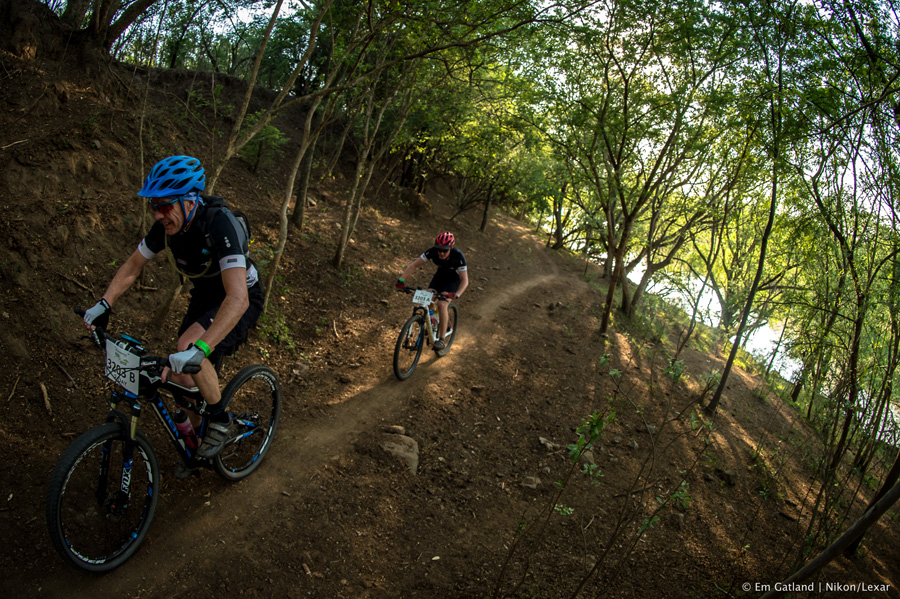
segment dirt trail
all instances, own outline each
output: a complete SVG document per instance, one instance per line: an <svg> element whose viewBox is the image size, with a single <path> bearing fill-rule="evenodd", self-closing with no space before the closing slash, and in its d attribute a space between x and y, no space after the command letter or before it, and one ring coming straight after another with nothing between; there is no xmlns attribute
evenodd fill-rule
<svg viewBox="0 0 900 599"><path fill-rule="evenodd" d="M723 362L700 343L682 353L685 376L676 385L662 374L670 345L680 332L647 301L632 321L615 312L608 337L596 335L605 282L566 252L548 251L532 230L497 212L480 235L481 214L463 213L454 219L453 193L439 177L428 184L427 211L412 217L389 184L366 205L341 272L329 267L352 180L352 165L319 183L302 233L283 256L272 317L225 372L263 361L279 372L285 392L283 419L267 462L245 482L229 484L210 472L183 482L173 477L175 455L161 436L156 444L164 474L157 517L139 552L121 568L101 577L85 575L66 565L51 547L44 520L44 494L54 462L76 435L101 421L105 413L97 356L77 340L84 330L70 308L94 303L117 263L137 242L133 230L142 217L125 191L140 188L137 119L146 115L154 152L206 152L211 120L186 131L182 105L198 74L182 73L151 91L149 113L121 95L106 95L96 73L131 81L132 69L2 59L15 85L0 86L2 131L15 131L6 180L11 188L1 225L8 242L0 250L0 447L0 597L85 598L304 597L370 599L469 599L490 596L516 535L541 506L549 506L571 463L565 450L588 414L616 412L593 456L603 478L573 476L533 554L514 556L508 578L524 581L516 596L568 597L597 556L609 558L582 597L737 597L744 582L773 583L787 576L810 523L810 499L819 487L809 468L819 443L801 413L766 393L758 378L734 369L709 446L686 421L666 424L666 406L690 416L704 376ZM445 359L426 354L411 379L399 383L391 373L391 355L399 328L410 312L408 297L390 292L394 277L438 230L454 231L471 267L471 288L460 303L460 336ZM237 159L226 169L220 189L250 216L262 256L276 244L286 163L253 174ZM860 559L834 561L821 575L825 582L890 583L892 591L870 596L900 598L900 530L895 513L870 532ZM117 304L116 324L161 349L178 323L174 310L166 327L150 327L149 319L173 276L162 262L149 268L146 288ZM668 512L633 545L623 542L658 505L657 498L672 493L701 448L708 456L684 480L691 501ZM400 424L420 444L417 476L381 447L384 426ZM858 496L844 512L858 518L873 489L849 473ZM656 469L638 481L642 496L625 493L656 446ZM287 114L278 126L293 140L300 115ZM222 105L238 104L244 93L225 85ZM650 437L646 419L656 418L657 438ZM42 389L48 389L54 410L49 412ZM616 513L632 518L618 528Z"/></svg>
<svg viewBox="0 0 900 599"><path fill-rule="evenodd" d="M390 365L398 328L411 312L408 297L392 293L387 280L369 304L377 308L365 319L357 312L318 340L310 372L298 381L282 363L286 407L275 443L261 468L245 481L229 484L210 472L183 482L171 476L174 454L161 442L157 446L163 472L163 487L156 518L142 548L122 568L101 577L85 575L64 564L51 549L41 522L33 523L31 557L0 582L5 596L77 598L109 597L187 599L200 593L217 597L399 599L465 599L490 596L516 531L541 509L570 465L564 448L585 416L609 408L610 382L596 362L600 353L612 353L611 366L621 370L629 402L620 398L616 418L595 455L603 474L599 484L573 479L562 504L572 513L556 516L530 566L537 595L567 596L595 551L607 544L627 489L652 447L643 417L653 419L671 399L677 411L693 402L697 387L658 380L660 359L649 344L639 345L620 327L603 340L596 335L598 294L581 275L584 267L547 249L522 226L498 214L491 235L465 234L464 250L471 269L470 289L459 303L460 329L452 351L440 360L427 351L410 380L396 381ZM769 437L767 418L742 376L736 377L725 409L735 421L715 433L725 439L710 450L711 464L690 475L690 508L653 528L630 556L628 569L614 568L600 576L586 596L649 597L721 596L720 589L750 580L777 580L785 573L759 559L742 559L741 547L783 543L784 553L806 522L782 517L794 504L760 500L755 478L745 467L754 446ZM830 570L830 580L891 581L896 546L885 533L876 550L853 571ZM655 444L672 443L650 483L659 494L672 487L694 455L690 442L677 443L673 424ZM381 448L385 426L403 425L420 446L417 476ZM685 355L685 370L695 375L709 369L709 357L690 350ZM733 469L738 480L733 487L721 486L712 467ZM393 255L383 265L386 280L410 258ZM508 591L519 573L515 559L503 583ZM804 446L793 427L780 435L793 445ZM640 510L640 502L628 499L629 509Z"/></svg>
<svg viewBox="0 0 900 599"><path fill-rule="evenodd" d="M187 590L199 571L237 569L242 562L254 561L254 551L269 538L278 536L293 518L315 519L315 514L302 514L307 494L317 489L311 483L320 469L340 460L351 449L354 439L400 421L398 416L410 396L431 392L448 383L448 373L469 371L471 364L497 352L505 319L532 307L531 293L545 285L565 280L553 260L536 242L529 242L540 265L516 262L495 271L480 272L474 264L469 296L460 301L461 325L452 352L439 360L430 352L424 355L415 373L408 381L396 381L389 367L397 327L387 327L378 342L369 372L357 377L372 382L344 398L315 397L321 404L330 404L322 417L302 422L283 418L275 442L261 469L237 485L218 480L213 473L204 472L201 478L175 482L168 469L171 456L168 447L157 447L164 473L164 488L151 531L136 556L116 571L103 577L86 576L66 567L50 567L38 584L22 583L45 596L158 596L163 588ZM487 291L475 292L479 279L488 278ZM474 242L475 251L486 255L493 251ZM505 226L520 229L511 220ZM406 312L405 304L393 311ZM509 310L497 318L501 308ZM190 493L202 495L197 500Z"/></svg>

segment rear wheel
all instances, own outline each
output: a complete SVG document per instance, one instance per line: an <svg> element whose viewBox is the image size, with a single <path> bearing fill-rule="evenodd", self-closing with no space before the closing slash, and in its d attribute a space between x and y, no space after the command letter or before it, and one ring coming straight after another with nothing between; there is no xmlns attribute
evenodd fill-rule
<svg viewBox="0 0 900 599"><path fill-rule="evenodd" d="M396 344L393 363L394 373L399 380L405 380L412 374L416 367L422 352L425 341L425 323L422 315L414 315L405 322L402 328Z"/></svg>
<svg viewBox="0 0 900 599"><path fill-rule="evenodd" d="M458 315L457 309L455 305L451 304L448 307L448 328L444 338L445 345L443 349L435 352L440 357L445 356L449 351L455 337L457 327Z"/></svg>
<svg viewBox="0 0 900 599"><path fill-rule="evenodd" d="M159 494L159 470L157 457L148 439L139 431L136 436L133 456L130 463L124 459L126 432L121 424L113 422L92 428L80 436L64 451L51 476L46 499L46 517L51 540L57 551L72 564L83 570L96 573L106 572L119 566L132 556L146 535L153 518ZM121 489L130 480L127 493Z"/></svg>
<svg viewBox="0 0 900 599"><path fill-rule="evenodd" d="M280 417L281 407L281 391L277 375L268 367L261 365L253 365L243 369L227 384L222 394L222 399L226 404L235 426L231 437L214 460L215 469L223 477L229 480L239 480L245 478L257 468L271 446Z"/></svg>

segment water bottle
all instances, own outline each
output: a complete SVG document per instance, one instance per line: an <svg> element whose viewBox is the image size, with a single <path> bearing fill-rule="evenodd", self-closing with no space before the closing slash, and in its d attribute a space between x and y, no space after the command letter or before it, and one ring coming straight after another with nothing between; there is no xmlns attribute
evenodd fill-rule
<svg viewBox="0 0 900 599"><path fill-rule="evenodd" d="M436 330L437 328L437 322L435 317L435 313L433 309L429 309L429 316L432 324L432 328Z"/></svg>
<svg viewBox="0 0 900 599"><path fill-rule="evenodd" d="M192 425L185 412L179 409L174 412L173 417L176 427L184 438L186 444L189 449L195 449L197 446L197 435Z"/></svg>

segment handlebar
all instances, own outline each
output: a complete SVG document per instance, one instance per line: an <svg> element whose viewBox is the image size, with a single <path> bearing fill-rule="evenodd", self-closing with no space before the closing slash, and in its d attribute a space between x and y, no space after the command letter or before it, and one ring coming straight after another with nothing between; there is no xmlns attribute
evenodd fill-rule
<svg viewBox="0 0 900 599"><path fill-rule="evenodd" d="M167 356L151 356L145 355L145 350L141 342L134 338L124 334L121 339L107 332L105 328L94 324L90 337L97 347L105 351L105 344L107 339L117 342L124 342L135 349L140 357L140 369L154 376L160 376L163 369L170 366L169 360ZM195 374L200 371L200 367L187 367L182 371L186 374ZM83 318L86 310L79 308L75 308L73 312Z"/></svg>
<svg viewBox="0 0 900 599"><path fill-rule="evenodd" d="M402 288L395 288L397 292L412 294L420 290L429 290L428 288L414 287L409 286L405 286ZM441 300L453 299L456 297L454 293L453 298L445 296L447 292L439 292L441 293L434 292L436 299Z"/></svg>

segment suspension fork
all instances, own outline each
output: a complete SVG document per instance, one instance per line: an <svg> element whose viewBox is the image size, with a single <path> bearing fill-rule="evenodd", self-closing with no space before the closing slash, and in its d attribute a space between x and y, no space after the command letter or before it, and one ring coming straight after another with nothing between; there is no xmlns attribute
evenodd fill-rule
<svg viewBox="0 0 900 599"><path fill-rule="evenodd" d="M107 506L111 514L119 515L129 506L133 460L136 443L135 443L141 411L141 406L136 397L127 392L126 394L131 400L130 416L126 420L125 416L113 409L107 419L109 421L119 421L125 433L123 441L122 454L122 466L119 486L111 505ZM107 501L106 489L109 478L109 473L113 439L109 439L103 446L97 489L95 495L99 503L103 503ZM117 402L112 401L110 406L114 407Z"/></svg>

